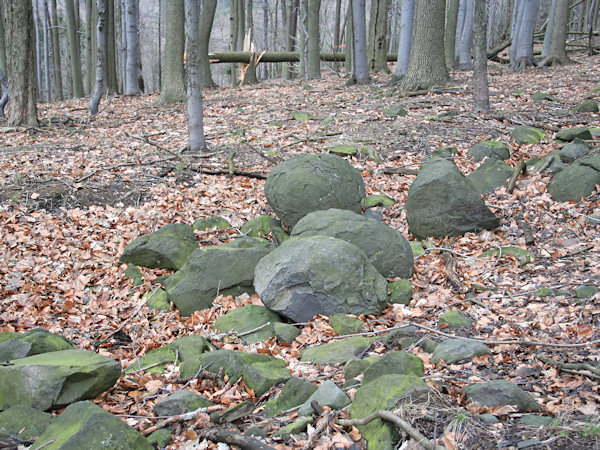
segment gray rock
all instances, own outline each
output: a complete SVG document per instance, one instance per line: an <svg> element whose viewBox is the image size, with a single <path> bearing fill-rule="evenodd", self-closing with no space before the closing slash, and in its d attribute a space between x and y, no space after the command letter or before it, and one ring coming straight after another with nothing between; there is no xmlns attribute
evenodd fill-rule
<svg viewBox="0 0 600 450"><path fill-rule="evenodd" d="M511 132L511 136L519 145L530 144L536 144L546 135L543 131L537 128L521 125L523 126L518 126Z"/></svg>
<svg viewBox="0 0 600 450"><path fill-rule="evenodd" d="M259 342L267 339L274 334L274 324L281 321L279 315L263 306L255 305L248 305L235 309L218 318L214 323L214 327L217 331L241 333L254 329L269 322L270 324L260 330L242 337L244 341L251 343Z"/></svg>
<svg viewBox="0 0 600 450"><path fill-rule="evenodd" d="M29 353L32 347L31 343L25 342L15 339L11 339L0 343L0 362L26 357Z"/></svg>
<svg viewBox="0 0 600 450"><path fill-rule="evenodd" d="M121 367L118 361L89 351L71 349L40 354L11 361L12 365L6 366L0 366L0 410L15 405L29 406L42 410L61 407L80 400L93 398L113 385L121 375Z"/></svg>
<svg viewBox="0 0 600 450"><path fill-rule="evenodd" d="M141 433L129 426L117 417L109 413L90 401L82 401L70 405L48 426L31 448L35 449L54 450L62 449L111 450L129 449L144 450L153 450L152 446Z"/></svg>
<svg viewBox="0 0 600 450"><path fill-rule="evenodd" d="M165 368L166 364L175 362L177 358L177 354L174 348L168 345L167 345L153 349L132 363L125 371L126 374L142 371L149 373L167 373Z"/></svg>
<svg viewBox="0 0 600 450"><path fill-rule="evenodd" d="M563 163L568 164L572 163L581 157L586 155L591 152L591 147L586 143L578 139L566 145L560 150L558 152L560 158Z"/></svg>
<svg viewBox="0 0 600 450"><path fill-rule="evenodd" d="M442 360L449 364L454 364L469 360L474 356L480 356L491 353L490 349L481 342L465 339L458 338L447 340L437 345L432 355L431 360L432 364L436 364Z"/></svg>
<svg viewBox="0 0 600 450"><path fill-rule="evenodd" d="M211 216L213 217L199 218L195 220L192 226L193 230L204 231L209 229L222 228L228 228L232 226L228 221L221 217L217 216Z"/></svg>
<svg viewBox="0 0 600 450"><path fill-rule="evenodd" d="M384 117L386 117L390 118L399 116L404 118L407 114L407 112L402 106L398 105L393 105L389 107L384 109L382 113Z"/></svg>
<svg viewBox="0 0 600 450"><path fill-rule="evenodd" d="M378 410L391 408L397 405L400 400L412 394L426 391L427 387L424 381L414 375L387 374L369 383L364 384L356 391L353 402L349 409L349 414L352 419L360 419ZM363 426L358 427L363 437L367 440L369 449L388 450L394 450L399 439L396 429L393 425L380 419L376 419Z"/></svg>
<svg viewBox="0 0 600 450"><path fill-rule="evenodd" d="M164 448L169 445L172 440L172 435L167 429L163 428L157 430L152 433L146 438L151 445L155 445L159 448Z"/></svg>
<svg viewBox="0 0 600 450"><path fill-rule="evenodd" d="M376 359L364 372L363 379L363 383L368 383L384 375L390 374L413 375L420 377L424 376L424 365L421 359L414 355L406 352L398 351L389 351L384 355Z"/></svg>
<svg viewBox="0 0 600 450"><path fill-rule="evenodd" d="M385 279L368 260L364 252L357 247L340 239L322 236L301 239L295 238L287 241L265 257L256 265L254 286L264 304L270 309L295 322L304 322L312 319L315 314L333 315L337 313L362 314L379 314L387 303L387 284Z"/></svg>
<svg viewBox="0 0 600 450"><path fill-rule="evenodd" d="M548 426L555 420L551 417L547 416L541 416L533 414L525 414L520 418L520 422L525 425L537 428L542 427Z"/></svg>
<svg viewBox="0 0 600 450"><path fill-rule="evenodd" d="M505 160L510 158L510 152L507 146L501 142L493 141L482 141L473 145L466 155L478 161L482 161L486 157L497 160Z"/></svg>
<svg viewBox="0 0 600 450"><path fill-rule="evenodd" d="M357 336L349 338L334 341L330 343L308 348L301 351L301 356L300 361L307 362L311 362L317 364L340 363L344 363L355 358L363 353L372 344L372 339L364 337Z"/></svg>
<svg viewBox="0 0 600 450"><path fill-rule="evenodd" d="M146 307L156 309L160 311L170 311L171 305L166 292L164 289L160 289L146 293L142 298L147 301Z"/></svg>
<svg viewBox="0 0 600 450"><path fill-rule="evenodd" d="M452 328L461 327L473 327L474 320L460 312L459 310L452 310L447 312L440 315L439 320L439 325L446 325Z"/></svg>
<svg viewBox="0 0 600 450"><path fill-rule="evenodd" d="M188 225L182 224L169 224L149 234L138 237L127 246L120 258L121 262L149 268L159 268L173 270L177 270L183 267L188 258L193 251L198 248L192 228Z"/></svg>
<svg viewBox="0 0 600 450"><path fill-rule="evenodd" d="M289 440L292 434L298 434L304 432L307 428L308 425L313 423L314 419L311 417L300 417L295 421L281 428L274 433L272 437L279 437L285 441Z"/></svg>
<svg viewBox="0 0 600 450"><path fill-rule="evenodd" d="M184 361L192 358L202 353L212 350L214 348L205 337L197 335L188 335L176 339L169 344L169 347L173 348L177 352L179 360Z"/></svg>
<svg viewBox="0 0 600 450"><path fill-rule="evenodd" d="M574 111L579 112L599 112L599 108L598 104L595 100L591 99L587 99L574 107Z"/></svg>
<svg viewBox="0 0 600 450"><path fill-rule="evenodd" d="M266 403L264 410L264 412L267 417L271 417L275 416L281 412L293 408L302 404L317 390L317 386L307 381L298 378L292 377L285 384L280 394L274 399Z"/></svg>
<svg viewBox="0 0 600 450"><path fill-rule="evenodd" d="M412 298L412 291L413 289L411 280L404 279L404 280L395 281L388 284L389 295L388 298L388 302L392 304L399 304L408 305Z"/></svg>
<svg viewBox="0 0 600 450"><path fill-rule="evenodd" d="M600 152L596 151L593 152L593 153L578 160L577 163L583 166L589 167L594 169L595 170L600 172Z"/></svg>
<svg viewBox="0 0 600 450"><path fill-rule="evenodd" d="M44 329L36 328L23 333L10 332L6 333L0 333L0 350L11 348L15 351L20 348L19 355L23 352L26 346L13 343L3 345L6 341L15 340L24 343L30 344L30 348L25 356L31 356L43 353L72 349L73 345L65 338L57 334L51 333ZM0 362L7 359L0 358Z"/></svg>
<svg viewBox="0 0 600 450"><path fill-rule="evenodd" d="M320 235L338 238L355 245L365 252L370 261L383 276L391 278L396 277L409 278L413 273L414 262L410 245L404 236L396 230L384 224L365 217L348 210L330 209L309 213L294 226L291 237L303 238Z"/></svg>
<svg viewBox="0 0 600 450"><path fill-rule="evenodd" d="M309 154L292 158L275 166L269 175L265 185L265 193L268 202L271 207L286 226L292 227L304 216L313 211L332 208L347 209L359 213L361 212L361 201L365 196L365 187L360 173L342 158L331 154Z"/></svg>
<svg viewBox="0 0 600 450"><path fill-rule="evenodd" d="M497 188L504 185L513 172L512 167L501 161L493 159L487 159L476 169L467 176L467 178L475 187L480 194L494 191Z"/></svg>
<svg viewBox="0 0 600 450"><path fill-rule="evenodd" d="M300 330L294 326L286 323L276 322L274 325L274 334L279 341L290 344L301 334Z"/></svg>
<svg viewBox="0 0 600 450"><path fill-rule="evenodd" d="M491 414L482 414L478 416L481 421L486 424L496 424L500 423L500 422L497 417Z"/></svg>
<svg viewBox="0 0 600 450"><path fill-rule="evenodd" d="M300 407L298 410L298 416L307 416L315 413L310 402L315 401L321 406L327 406L333 409L342 409L352 402L349 396L333 382L330 380L326 380Z"/></svg>
<svg viewBox="0 0 600 450"><path fill-rule="evenodd" d="M0 439L10 436L25 440L35 440L47 427L51 423L53 419L52 415L37 409L26 406L19 405L15 405L0 413Z"/></svg>
<svg viewBox="0 0 600 450"><path fill-rule="evenodd" d="M362 330L364 324L361 320L348 316L344 314L336 314L330 318L329 323L332 328L336 334L342 335L358 333Z"/></svg>
<svg viewBox="0 0 600 450"><path fill-rule="evenodd" d="M347 382L363 373L376 361L381 357L378 356L371 356L361 359L354 359L347 361L344 367L344 377Z"/></svg>
<svg viewBox="0 0 600 450"><path fill-rule="evenodd" d="M462 390L468 399L483 406L495 407L499 406L510 405L518 407L519 411L529 411L527 410L537 411L542 410L540 406L530 395L515 384L506 380L494 380L494 381L478 383L462 388Z"/></svg>
<svg viewBox="0 0 600 450"><path fill-rule="evenodd" d="M218 292L236 286L251 286L254 276L254 270L257 263L274 248L274 245L267 242L259 246L243 247L239 244L210 247L195 250L183 268L167 279L165 286L169 298L179 310L182 315L187 316L198 310L210 307Z"/></svg>
<svg viewBox="0 0 600 450"><path fill-rule="evenodd" d="M470 231L477 231L496 228L500 223L498 219L485 204L481 196L474 186L465 178L453 162L441 159L437 159L422 167L417 177L409 188L406 206L406 213L410 231L418 238L454 236L463 234Z"/></svg>
<svg viewBox="0 0 600 450"><path fill-rule="evenodd" d="M555 137L560 140L567 141L572 141L577 138L583 140L589 140L593 139L592 133L589 128L572 128L570 129L563 129L557 132Z"/></svg>
<svg viewBox="0 0 600 450"><path fill-rule="evenodd" d="M386 336L384 341L386 348L395 349L395 348L402 349L407 348L416 343L420 340L422 336L417 333L417 328L413 326L409 326L404 328L398 329L391 332Z"/></svg>
<svg viewBox="0 0 600 450"><path fill-rule="evenodd" d="M178 415L193 411L199 408L207 407L212 405L212 403L201 396L185 389L181 389L159 401L153 406L154 413L158 416L169 416Z"/></svg>
<svg viewBox="0 0 600 450"><path fill-rule="evenodd" d="M132 264L128 264L124 272L124 276L127 278L131 279L132 281L133 286L138 286L142 285L144 281L142 275L140 271L136 266Z"/></svg>
<svg viewBox="0 0 600 450"><path fill-rule="evenodd" d="M576 201L580 201L582 197L587 197L595 190L595 186L600 183L600 172L586 165L576 163L569 166L554 176L548 185L548 191L554 200L563 202L571 200Z"/></svg>
<svg viewBox="0 0 600 450"><path fill-rule="evenodd" d="M240 230L241 233L251 237L259 237L267 239L271 236L277 243L281 243L289 238L288 234L284 230L279 220L274 219L270 216L264 215L260 215L250 220L243 225Z"/></svg>

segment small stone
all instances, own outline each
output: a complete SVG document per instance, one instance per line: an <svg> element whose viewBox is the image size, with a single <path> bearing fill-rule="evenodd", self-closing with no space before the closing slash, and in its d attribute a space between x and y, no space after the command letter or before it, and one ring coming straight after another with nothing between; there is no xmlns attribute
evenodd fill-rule
<svg viewBox="0 0 600 450"><path fill-rule="evenodd" d="M340 340L310 348L301 351L301 356L300 361L305 362L311 362L316 364L339 363L344 363L363 353L372 343L372 339L358 336Z"/></svg>
<svg viewBox="0 0 600 450"><path fill-rule="evenodd" d="M274 334L277 339L281 342L291 344L301 333L301 331L293 325L280 322L275 322L274 327Z"/></svg>
<svg viewBox="0 0 600 450"><path fill-rule="evenodd" d="M156 444L159 448L163 448L170 444L172 437L171 433L165 428L160 428L162 429L157 430L149 435L147 439L150 444Z"/></svg>
<svg viewBox="0 0 600 450"><path fill-rule="evenodd" d="M347 406L352 402L348 395L338 387L335 383L330 380L326 380L302 405L298 410L298 416L307 416L315 413L310 403L315 400L319 406L327 406L333 409L341 409Z"/></svg>
<svg viewBox="0 0 600 450"><path fill-rule="evenodd" d="M474 320L460 312L459 310L451 310L439 316L439 325L446 325L452 328L463 327L473 327Z"/></svg>
<svg viewBox="0 0 600 450"><path fill-rule="evenodd" d="M490 349L481 342L467 339L455 338L457 339L449 339L439 344L435 349L431 358L431 362L434 364L438 364L442 360L449 364L454 364L469 360L474 356L481 356L491 353Z"/></svg>
<svg viewBox="0 0 600 450"><path fill-rule="evenodd" d="M539 289L535 291L534 295L541 298L547 297L553 294L553 290L549 288L539 288Z"/></svg>
<svg viewBox="0 0 600 450"><path fill-rule="evenodd" d="M520 422L526 425L537 428L547 426L551 424L554 420L552 417L535 415L536 414L527 414L520 417Z"/></svg>
<svg viewBox="0 0 600 450"><path fill-rule="evenodd" d="M138 286L142 285L144 281L141 273L138 268L134 265L132 264L128 264L125 271L124 272L124 276L131 279L133 284L133 286Z"/></svg>
<svg viewBox="0 0 600 450"><path fill-rule="evenodd" d="M364 323L360 320L340 313L335 315L330 318L329 323L331 327L332 327L336 334L343 335L359 333L362 330Z"/></svg>
<svg viewBox="0 0 600 450"><path fill-rule="evenodd" d="M519 145L530 144L536 144L546 135L542 130L532 127L521 125L523 126L518 126L511 132L511 136Z"/></svg>
<svg viewBox="0 0 600 450"><path fill-rule="evenodd" d="M599 108L598 104L595 100L591 99L588 99L575 106L573 109L577 112L599 112Z"/></svg>
<svg viewBox="0 0 600 450"><path fill-rule="evenodd" d="M329 148L328 151L330 153L335 154L339 156L354 156L358 154L358 150L356 148L349 145L336 145L336 146Z"/></svg>
<svg viewBox="0 0 600 450"><path fill-rule="evenodd" d="M595 286L589 285L584 285L586 286L581 286L575 290L577 298L585 298L590 297L598 292L598 290Z"/></svg>
<svg viewBox="0 0 600 450"><path fill-rule="evenodd" d="M161 400L154 405L153 408L154 413L158 416L172 416L194 411L199 408L207 407L212 405L212 403L201 396L185 389L181 389Z"/></svg>
<svg viewBox="0 0 600 450"><path fill-rule="evenodd" d="M500 423L500 422L497 417L491 414L481 414L480 413L479 418L483 423L487 424L491 424L491 425Z"/></svg>
<svg viewBox="0 0 600 450"><path fill-rule="evenodd" d="M483 406L494 407L508 405L516 406L521 411L526 411L530 410L537 411L541 409L540 405L526 392L514 383L502 379L492 381L472 384L461 389L469 399Z"/></svg>
<svg viewBox="0 0 600 450"><path fill-rule="evenodd" d="M289 440L291 435L300 433L306 430L308 424L312 424L314 420L312 417L302 417L294 422L276 431L273 435L275 437L281 437L285 442Z"/></svg>
<svg viewBox="0 0 600 450"><path fill-rule="evenodd" d="M399 105L393 105L383 110L383 116L386 117L390 118L400 116L400 117L404 117L407 115L407 111L402 107Z"/></svg>
<svg viewBox="0 0 600 450"><path fill-rule="evenodd" d="M307 381L292 376L285 384L280 394L274 399L266 403L264 410L265 415L268 417L272 417L278 414L279 412L288 410L304 403L319 387Z"/></svg>
<svg viewBox="0 0 600 450"><path fill-rule="evenodd" d="M221 217L217 216L212 216L214 217L199 218L195 220L192 226L193 230L199 231L203 231L211 229L222 228L228 228L232 226L228 221Z"/></svg>
<svg viewBox="0 0 600 450"><path fill-rule="evenodd" d="M158 290L146 293L142 298L147 301L146 307L156 309L160 311L170 311L171 305L166 292L164 289L158 289Z"/></svg>
<svg viewBox="0 0 600 450"><path fill-rule="evenodd" d="M397 203L388 196L377 194L373 195L368 195L361 203L363 207L367 208L371 208L379 206L386 207L392 206Z"/></svg>

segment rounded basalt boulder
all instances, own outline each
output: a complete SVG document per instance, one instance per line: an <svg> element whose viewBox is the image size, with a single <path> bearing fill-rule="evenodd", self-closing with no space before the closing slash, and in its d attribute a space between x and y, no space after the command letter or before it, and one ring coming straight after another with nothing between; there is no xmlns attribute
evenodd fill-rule
<svg viewBox="0 0 600 450"><path fill-rule="evenodd" d="M254 287L264 304L270 309L296 322L309 321L315 314L333 315L338 313L359 314L379 314L387 303L387 284L385 279L372 264L364 252L354 245L340 239L324 236L317 236L306 238L291 238L261 260L256 267L255 272Z"/></svg>
<svg viewBox="0 0 600 450"><path fill-rule="evenodd" d="M302 217L313 211L334 208L351 210L357 213L361 213L361 202L366 194L363 180L359 172L344 159L333 154L309 154L292 158L281 163L274 167L267 179L265 186L265 195L270 206L285 225L292 228Z"/></svg>

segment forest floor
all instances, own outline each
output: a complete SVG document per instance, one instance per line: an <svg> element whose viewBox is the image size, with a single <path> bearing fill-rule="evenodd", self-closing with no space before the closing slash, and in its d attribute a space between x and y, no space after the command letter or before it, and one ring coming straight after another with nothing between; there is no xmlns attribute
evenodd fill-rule
<svg viewBox="0 0 600 450"><path fill-rule="evenodd" d="M600 56L574 55L579 63L563 68L531 68L523 73L507 73L506 66L490 65L491 113L473 113L470 72L453 72L451 85L425 95L402 96L382 77L369 85L345 87L345 79L330 71L319 81L270 82L251 87L211 89L204 92L205 128L210 152L204 156L183 152L187 135L184 104L156 106L157 95L103 99L100 114L90 119L87 99L40 105L38 129L0 127L0 332L25 331L39 326L63 335L80 348L91 349L129 319L121 334L96 350L117 359L127 368L140 356L183 335L210 332L215 318L240 305L260 302L257 297L218 298L213 308L187 317L138 307L163 271L143 269L144 285L134 287L118 257L131 240L169 223L191 223L198 217L218 215L231 221L233 229L197 234L201 245L220 244L238 233L237 227L256 215L270 212L263 193L264 177L276 163L299 154L323 151L339 143L365 147L351 163L362 172L368 194L384 193L398 202L383 211L385 221L412 241L402 209L413 174L388 172L418 169L421 158L442 145L458 148L457 163L465 175L477 166L465 154L472 144L484 139L503 141L511 150L510 164L559 149L552 139L556 129L600 125L600 114L571 112L575 104L600 95ZM416 405L409 420L429 438L437 438L448 448L511 448L530 439L535 448L600 448L599 391L600 295L578 299L573 292L578 286L600 284L600 223L600 200L598 192L578 203L555 203L545 189L550 178L532 169L520 178L510 195L503 186L484 198L503 223L499 229L448 239L430 239L433 249L415 261L413 302L409 306L391 305L380 317L363 317L365 330L381 332L402 324L416 324L424 335L439 340L446 334L480 338L489 344L493 355L460 365L433 365L421 348L410 349L424 360L432 395L427 404ZM554 422L540 429L523 425L512 408L488 409L502 420L496 425L484 425L476 416L483 410L467 403L460 392L462 385L497 378L511 379L533 395ZM179 389L176 372L123 376L114 388L94 401L140 430L153 426L151 407L161 389ZM271 340L256 344L215 344L224 348L259 351L285 359L293 374L315 382L327 378L343 381L341 366L317 367L297 362L300 348L330 341L334 335L325 318L316 317L290 347ZM320 448L348 448L360 444L360 434L333 424L310 444ZM189 385L217 404L230 405L252 396L239 382L226 392L201 382ZM510 138L510 130L522 124L543 128L549 135L538 145L517 146ZM455 331L437 325L440 314L456 308L475 319L474 328ZM182 422L175 431L174 444L177 449L201 439L206 422ZM536 257L525 266L511 255L484 257L483 251L505 246L528 248ZM241 431L256 421L271 431L290 422L294 412L268 421L256 414L237 424ZM398 104L408 111L407 117L385 118L382 110ZM530 96L538 91L550 94L556 100L534 103ZM315 120L293 120L294 111L312 114ZM551 288L551 295L541 298L532 294L539 288ZM303 439L273 446L303 447ZM259 400L258 407L276 394L274 389ZM523 223L534 239L526 246ZM229 175L229 158L236 172L251 176ZM375 354L384 350L381 344L374 345Z"/></svg>

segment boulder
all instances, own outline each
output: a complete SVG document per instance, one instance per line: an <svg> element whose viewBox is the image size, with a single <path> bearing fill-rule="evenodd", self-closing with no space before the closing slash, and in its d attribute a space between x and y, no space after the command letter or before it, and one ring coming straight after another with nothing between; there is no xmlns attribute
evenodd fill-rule
<svg viewBox="0 0 600 450"><path fill-rule="evenodd" d="M333 208L346 209L359 213L361 212L361 201L365 196L365 187L360 173L343 158L330 154L308 154L292 158L275 166L269 175L265 185L265 193L268 203L277 215L286 226L292 227L304 216L313 211Z"/></svg>
<svg viewBox="0 0 600 450"><path fill-rule="evenodd" d="M485 157L497 160L505 160L510 158L510 152L507 146L503 143L495 141L482 141L473 145L466 155L478 161L482 161Z"/></svg>
<svg viewBox="0 0 600 450"><path fill-rule="evenodd" d="M0 443L2 438L13 437L24 440L35 440L49 426L53 419L52 414L27 406L15 405L0 413Z"/></svg>
<svg viewBox="0 0 600 450"><path fill-rule="evenodd" d="M371 356L361 359L354 359L347 361L344 367L344 377L347 382L353 378L355 378L362 374L375 362L381 357L379 356Z"/></svg>
<svg viewBox="0 0 600 450"><path fill-rule="evenodd" d="M247 305L240 308L235 309L218 318L214 323L214 327L217 331L226 332L243 333L261 326L269 322L269 325L255 332L241 337L245 341L251 343L259 342L267 339L274 334L274 324L281 321L279 315L263 306L255 305Z"/></svg>
<svg viewBox="0 0 600 450"><path fill-rule="evenodd" d="M168 298L168 296L165 290L160 288L155 291L147 292L142 298L147 301L146 307L153 308L162 311L170 311L171 307L171 304Z"/></svg>
<svg viewBox="0 0 600 450"><path fill-rule="evenodd" d="M311 415L315 412L311 405L311 402L316 401L319 406L326 406L332 409L342 409L351 403L350 397L331 380L326 380L318 388L300 407L298 410L298 416L306 416Z"/></svg>
<svg viewBox="0 0 600 450"><path fill-rule="evenodd" d="M279 322L274 323L274 334L277 339L281 342L291 344L301 333L299 329L294 326L290 324Z"/></svg>
<svg viewBox="0 0 600 450"><path fill-rule="evenodd" d="M302 404L317 390L317 386L307 381L298 378L292 377L285 384L280 394L275 398L266 403L264 410L264 412L267 417L271 417L275 416L281 412L293 408Z"/></svg>
<svg viewBox="0 0 600 450"><path fill-rule="evenodd" d="M392 106L385 108L382 113L384 117L391 118L399 116L400 117L405 117L407 114L407 112L402 106L398 105L392 105Z"/></svg>
<svg viewBox="0 0 600 450"><path fill-rule="evenodd" d="M180 389L157 402L153 407L154 413L158 416L172 416L194 411L199 408L207 407L212 405L212 403L201 396L185 389Z"/></svg>
<svg viewBox="0 0 600 450"><path fill-rule="evenodd" d="M144 355L129 366L125 371L126 374L142 371L149 373L166 373L165 365L169 363L174 363L178 357L175 349L167 345L153 349Z"/></svg>
<svg viewBox="0 0 600 450"><path fill-rule="evenodd" d="M377 358L363 373L363 383L368 383L384 375L391 374L414 375L421 378L424 374L424 365L422 360L416 356L410 353L399 351L389 351L384 355Z"/></svg>
<svg viewBox="0 0 600 450"><path fill-rule="evenodd" d="M408 305L412 298L412 281L405 279L403 280L396 281L388 284L388 289L389 293L388 298L388 302L392 304L399 304Z"/></svg>
<svg viewBox="0 0 600 450"><path fill-rule="evenodd" d="M303 238L320 235L338 238L355 245L365 252L369 260L382 275L389 278L397 277L408 278L413 275L413 266L414 262L410 245L404 236L396 230L380 222L365 217L348 210L334 209L311 212L305 216L295 225L291 234L292 237Z"/></svg>
<svg viewBox="0 0 600 450"><path fill-rule="evenodd" d="M257 238L247 238L243 242L197 249L191 254L187 263L177 272L166 280L165 286L169 298L179 310L182 315L187 316L198 310L209 308L216 296L224 290L236 286L251 286L254 276L255 265L275 247L267 241ZM254 240L259 240L260 244L249 246Z"/></svg>
<svg viewBox="0 0 600 450"><path fill-rule="evenodd" d="M480 194L470 181L466 179L452 161L437 159L421 168L417 177L409 188L406 206L406 215L410 230L417 238L422 239L429 237L441 237L461 235L467 232L496 228L500 223L498 219L485 204Z"/></svg>
<svg viewBox="0 0 600 450"><path fill-rule="evenodd" d="M192 228L188 225L182 224L169 224L149 234L138 237L127 246L120 258L121 262L149 268L159 268L173 270L181 269L186 262L191 253L198 248Z"/></svg>
<svg viewBox="0 0 600 450"><path fill-rule="evenodd" d="M496 380L492 381L472 384L461 389L468 399L483 406L494 407L508 405L516 406L521 412L530 411L537 411L542 410L540 406L530 395L515 384L506 380Z"/></svg>
<svg viewBox="0 0 600 450"><path fill-rule="evenodd" d="M587 99L574 107L573 110L577 112L599 112L599 108L598 104L595 100L591 99Z"/></svg>
<svg viewBox="0 0 600 450"><path fill-rule="evenodd" d="M111 387L121 375L121 367L118 361L89 351L71 349L40 354L19 359L12 360L10 365L0 366L0 410L15 405L29 406L42 410L61 407L80 400L92 398Z"/></svg>
<svg viewBox="0 0 600 450"><path fill-rule="evenodd" d="M296 238L288 240L275 250L266 256L256 265L254 286L264 304L270 309L295 322L310 321L315 314L333 315L337 313L362 314L379 314L387 303L387 284L385 279L369 261L364 252L354 245L332 237L317 236L301 239Z"/></svg>
<svg viewBox="0 0 600 450"><path fill-rule="evenodd" d="M400 329L394 330L388 334L385 338L384 343L387 348L396 349L404 349L409 347L415 344L421 340L422 336L423 335L419 335L417 328L413 326L408 326Z"/></svg>
<svg viewBox="0 0 600 450"><path fill-rule="evenodd" d="M313 423L314 419L311 417L301 417L276 431L273 435L273 437L282 439L287 442L293 434L298 434L303 432L307 430L308 425Z"/></svg>
<svg viewBox="0 0 600 450"><path fill-rule="evenodd" d="M218 228L228 228L232 226L228 221L221 217L217 216L213 216L211 217L199 218L195 220L192 226L192 229L198 231L203 231Z"/></svg>
<svg viewBox="0 0 600 450"><path fill-rule="evenodd" d="M364 384L356 391L353 402L349 409L349 414L352 419L358 419L363 418L378 410L391 408L397 405L400 400L412 394L426 391L427 387L424 381L414 375L386 374L373 381ZM367 441L369 449L386 450L394 450L399 439L395 426L390 423L380 419L376 419L363 426L358 427L362 435Z"/></svg>
<svg viewBox="0 0 600 450"><path fill-rule="evenodd" d="M439 325L443 326L444 325L452 328L463 327L473 327L474 320L464 314L458 310L452 310L447 312L440 315L439 320Z"/></svg>
<svg viewBox="0 0 600 450"><path fill-rule="evenodd" d="M430 360L434 364L438 364L441 360L448 364L454 364L469 361L475 356L482 356L486 354L491 354L490 349L481 342L467 339L456 338L454 339L449 339L437 345Z"/></svg>
<svg viewBox="0 0 600 450"><path fill-rule="evenodd" d="M493 191L497 188L504 185L511 176L513 172L512 167L501 161L493 159L487 159L476 169L467 176L467 178L475 187L480 194L484 194Z"/></svg>
<svg viewBox="0 0 600 450"><path fill-rule="evenodd" d="M286 233L281 224L281 222L267 215L260 215L245 223L239 231L243 234L252 237L258 237L267 239L271 236L276 243L281 243L289 238L288 234Z"/></svg>
<svg viewBox="0 0 600 450"><path fill-rule="evenodd" d="M355 358L359 355L363 354L367 348L371 345L373 339L359 336L356 336L309 348L302 350L300 361L305 362L311 362L317 364L340 363L344 363Z"/></svg>
<svg viewBox="0 0 600 450"><path fill-rule="evenodd" d="M558 152L559 157L562 162L566 164L570 164L574 162L581 157L586 155L590 153L592 149L588 144L579 139L577 139L572 142L566 145L560 150Z"/></svg>
<svg viewBox="0 0 600 450"><path fill-rule="evenodd" d="M539 143L542 138L545 137L545 133L541 130L537 128L521 125L523 126L518 126L511 131L511 136L519 145L530 144L535 144Z"/></svg>
<svg viewBox="0 0 600 450"><path fill-rule="evenodd" d="M564 141L572 141L576 139L589 140L593 139L592 133L589 128L573 128L569 129L563 129L557 132L555 138Z"/></svg>
<svg viewBox="0 0 600 450"><path fill-rule="evenodd" d="M548 185L548 191L554 200L563 202L571 200L576 201L580 201L582 197L586 197L593 193L596 185L600 183L600 171L580 162L569 166L554 176Z"/></svg>
<svg viewBox="0 0 600 450"><path fill-rule="evenodd" d="M210 351L214 348L205 337L197 335L187 335L176 339L169 344L168 346L174 349L177 353L179 360L184 361L205 352Z"/></svg>
<svg viewBox="0 0 600 450"><path fill-rule="evenodd" d="M342 335L358 333L362 331L364 324L361 320L348 316L344 314L336 314L330 318L329 323L332 328L336 334Z"/></svg>
<svg viewBox="0 0 600 450"><path fill-rule="evenodd" d="M82 401L70 405L48 426L31 448L48 450L69 449L104 450L108 449L117 450L123 449L152 450L152 446L141 433L129 426L117 417L109 413L90 401Z"/></svg>
<svg viewBox="0 0 600 450"><path fill-rule="evenodd" d="M25 357L29 354L32 346L31 343L25 342L18 340L14 339L10 339L0 343L0 362L2 362Z"/></svg>
<svg viewBox="0 0 600 450"><path fill-rule="evenodd" d="M162 428L157 430L152 433L146 438L149 443L155 448L165 448L170 444L172 440L172 435L166 428Z"/></svg>
<svg viewBox="0 0 600 450"><path fill-rule="evenodd" d="M0 333L0 354L10 348L17 352L17 354L21 354L25 351L26 347L29 347L25 355L19 356L15 356L12 358L4 358L0 357L0 361L3 361L19 357L30 356L50 352L72 349L73 345L66 339L59 335L40 328L36 328L23 333L10 332L8 333ZM22 345L12 342L8 341L18 341Z"/></svg>

